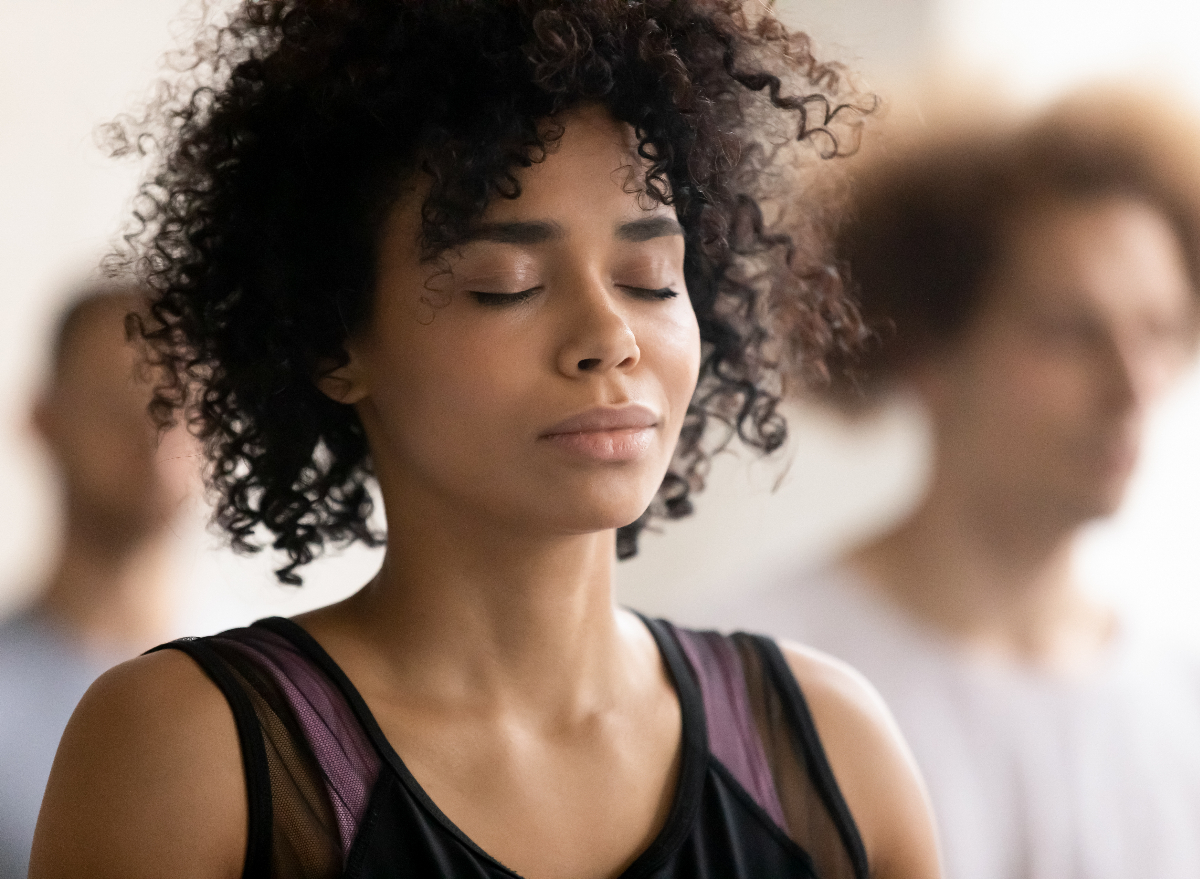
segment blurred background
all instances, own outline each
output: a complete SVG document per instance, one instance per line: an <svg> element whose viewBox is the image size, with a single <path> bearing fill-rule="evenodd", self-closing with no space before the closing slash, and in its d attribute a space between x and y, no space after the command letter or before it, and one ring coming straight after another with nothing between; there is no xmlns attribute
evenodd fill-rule
<svg viewBox="0 0 1200 879"><path fill-rule="evenodd" d="M140 170L136 162L110 161L97 141L96 127L145 99L168 51L189 34L197 12L169 0L0 0L0 462L0 615L19 606L41 579L54 551L54 482L29 426L28 403L47 369L45 350L55 317L77 280L89 274L123 224ZM976 85L1017 105L1036 108L1073 86L1098 78L1139 83L1180 95L1200 109L1200 60L1193 51L1200 32L1200 5L1188 0L779 0L782 16L811 33L823 57L842 61L887 102L920 113L915 95L937 81ZM718 460L695 517L645 537L640 557L619 567L622 601L685 622L710 623L705 609L753 588L773 569L822 562L902 516L921 492L928 443L921 413L902 401L864 423L850 424L814 407L791 411L792 439L784 454L767 463L735 450ZM1193 368L1159 412L1129 498L1118 517L1091 529L1076 562L1088 586L1157 626L1165 637L1200 643L1200 370ZM373 574L378 554L357 548L312 565L302 590L274 585L271 557L236 558L204 529L205 511L198 502L174 536L180 631L200 635L271 613L292 614L351 592Z"/></svg>

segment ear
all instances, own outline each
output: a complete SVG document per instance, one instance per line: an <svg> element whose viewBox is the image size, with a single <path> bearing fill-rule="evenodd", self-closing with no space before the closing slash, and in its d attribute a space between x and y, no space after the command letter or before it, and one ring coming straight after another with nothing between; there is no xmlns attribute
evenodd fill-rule
<svg viewBox="0 0 1200 879"><path fill-rule="evenodd" d="M347 362L334 368L332 363L319 364L316 384L319 390L334 401L348 405L356 404L369 393L369 385L363 356L357 351L355 346L347 344L346 348Z"/></svg>

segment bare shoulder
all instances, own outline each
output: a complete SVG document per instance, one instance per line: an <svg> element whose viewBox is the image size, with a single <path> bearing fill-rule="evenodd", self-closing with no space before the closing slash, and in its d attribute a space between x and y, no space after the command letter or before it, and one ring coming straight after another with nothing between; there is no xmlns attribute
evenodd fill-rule
<svg viewBox="0 0 1200 879"><path fill-rule="evenodd" d="M39 818L32 855L30 879L88 876L96 879L174 876L183 879L232 879L241 875L247 834L246 794L236 727L224 696L188 656L173 649L131 660L105 673L91 686L75 710L58 749Z"/></svg>
<svg viewBox="0 0 1200 879"><path fill-rule="evenodd" d="M833 772L862 835L873 877L910 877L924 879L940 876L936 839L927 796L913 758L883 700L862 675L843 662L818 651L786 641L780 647L805 696Z"/></svg>

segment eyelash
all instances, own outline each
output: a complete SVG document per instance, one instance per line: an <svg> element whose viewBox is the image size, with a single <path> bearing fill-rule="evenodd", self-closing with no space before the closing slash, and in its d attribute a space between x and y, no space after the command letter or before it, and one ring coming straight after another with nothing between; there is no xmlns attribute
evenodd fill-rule
<svg viewBox="0 0 1200 879"><path fill-rule="evenodd" d="M469 291L480 305L494 306L517 305L541 292L541 287L532 287L516 293L485 293L481 291ZM639 299L648 299L656 301L663 301L676 298L679 292L669 287L660 287L654 290L647 287L632 287L628 285L616 285L632 294Z"/></svg>
<svg viewBox="0 0 1200 879"><path fill-rule="evenodd" d="M542 290L541 286L510 294L493 293L477 291L469 291L478 303L485 306L501 306L514 305L527 300Z"/></svg>
<svg viewBox="0 0 1200 879"><path fill-rule="evenodd" d="M619 285L623 289L635 294L639 298L661 301L669 300L677 296L678 292L668 287L653 289L636 287L624 285Z"/></svg>
<svg viewBox="0 0 1200 879"><path fill-rule="evenodd" d="M493 293L478 291L469 291L480 305L492 307L499 307L515 305L527 300L543 289L541 286L510 294ZM617 285L622 289L634 294L637 298L658 301L665 301L676 297L678 292L668 287L654 289L623 285Z"/></svg>

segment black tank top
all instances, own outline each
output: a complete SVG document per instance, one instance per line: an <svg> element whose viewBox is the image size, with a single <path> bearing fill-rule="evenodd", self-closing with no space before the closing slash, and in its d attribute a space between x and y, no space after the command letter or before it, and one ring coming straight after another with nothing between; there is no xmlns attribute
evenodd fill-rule
<svg viewBox="0 0 1200 879"><path fill-rule="evenodd" d="M224 693L236 721L248 790L249 831L243 879L327 879L357 877L443 879L513 879L519 875L484 852L438 809L393 750L356 689L320 645L297 624L279 617L210 637L176 641L156 649L174 648L189 654ZM647 620L679 696L682 720L682 761L674 800L663 829L620 879L757 879L764 877L869 879L863 844L827 761L804 698L775 642L761 636L682 630L662 621Z"/></svg>

